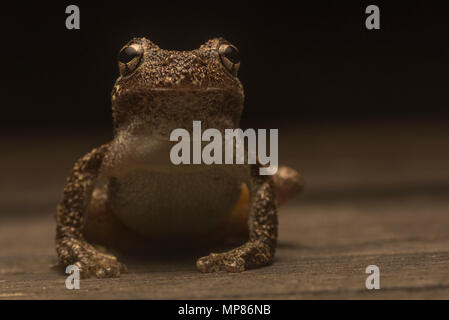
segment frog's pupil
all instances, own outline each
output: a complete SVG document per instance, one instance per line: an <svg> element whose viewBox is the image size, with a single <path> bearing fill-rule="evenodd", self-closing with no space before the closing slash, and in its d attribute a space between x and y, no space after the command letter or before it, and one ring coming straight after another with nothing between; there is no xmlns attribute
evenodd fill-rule
<svg viewBox="0 0 449 320"><path fill-rule="evenodd" d="M240 62L240 59L239 54L237 50L231 46L228 46L225 50L224 54L228 60L229 60L234 64L236 64Z"/></svg>
<svg viewBox="0 0 449 320"><path fill-rule="evenodd" d="M120 52L119 57L119 61L126 64L126 63L130 62L133 58L137 56L138 54L137 50L136 50L132 47L127 47Z"/></svg>

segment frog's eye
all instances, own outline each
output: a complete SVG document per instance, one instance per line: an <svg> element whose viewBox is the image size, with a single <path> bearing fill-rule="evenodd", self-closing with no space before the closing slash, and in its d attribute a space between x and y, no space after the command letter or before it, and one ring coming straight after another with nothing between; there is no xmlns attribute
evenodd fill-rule
<svg viewBox="0 0 449 320"><path fill-rule="evenodd" d="M133 44L126 46L120 50L118 57L118 63L119 69L121 76L127 76L134 72L142 62L143 53L143 49L141 45L137 44Z"/></svg>
<svg viewBox="0 0 449 320"><path fill-rule="evenodd" d="M225 44L221 44L219 48L218 53L219 53L221 62L232 75L237 76L237 74L240 64L240 57L238 49L232 45L227 43Z"/></svg>

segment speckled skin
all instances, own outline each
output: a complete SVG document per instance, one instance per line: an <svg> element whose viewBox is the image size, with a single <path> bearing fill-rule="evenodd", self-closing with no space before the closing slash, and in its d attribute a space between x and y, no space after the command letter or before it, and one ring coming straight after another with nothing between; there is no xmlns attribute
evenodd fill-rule
<svg viewBox="0 0 449 320"><path fill-rule="evenodd" d="M221 130L238 127L243 106L244 96L243 88L236 74L238 65L223 59L220 50L229 45L224 39L212 39L194 51L184 52L163 50L145 38L134 38L124 48L132 46L138 54L129 63L118 62L121 73L112 91L112 106L114 122L114 140L93 150L76 162L63 193L63 198L57 209L56 251L61 265L75 264L79 267L83 276L116 277L128 269L114 256L100 251L87 240L115 244L131 243L140 241L162 243L210 239L211 234L222 235L216 230L225 229L224 225L232 226L230 230L238 229L230 222L239 216L248 221L247 242L228 252L211 254L197 260L197 268L203 272L227 271L236 272L269 264L273 261L277 238L277 204L286 200L301 190L300 178L296 171L282 166L275 176L260 176L258 165L173 165L169 159L170 146L169 136L172 129L183 128L191 131L193 120L202 120L202 130L213 128ZM241 196L249 189L251 202L246 206L241 204L249 197Z"/></svg>

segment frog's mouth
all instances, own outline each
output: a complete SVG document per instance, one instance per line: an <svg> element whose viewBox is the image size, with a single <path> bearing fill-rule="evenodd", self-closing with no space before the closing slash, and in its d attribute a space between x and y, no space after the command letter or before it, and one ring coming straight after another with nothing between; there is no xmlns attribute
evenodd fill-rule
<svg viewBox="0 0 449 320"><path fill-rule="evenodd" d="M216 87L207 87L187 86L184 86L180 87L156 87L149 89L150 92L153 91L178 92L178 91L191 92L211 91L220 92L218 91L231 92L236 90Z"/></svg>
<svg viewBox="0 0 449 320"><path fill-rule="evenodd" d="M206 87L188 86L183 86L181 87L156 87L148 89L149 94L158 96L161 95L166 95L167 98L174 97L172 98L185 97L191 99L197 99L199 104L201 104L204 98L213 99L216 94L217 98L226 96L233 97L236 99L242 99L242 104L244 99L243 91L238 90L235 88Z"/></svg>
<svg viewBox="0 0 449 320"><path fill-rule="evenodd" d="M113 102L113 113L115 128L126 128L135 131L142 130L149 131L168 138L173 129L181 128L191 131L193 121L201 121L204 129L213 128L221 130L238 127L243 107L243 94L234 89L218 88L214 87L196 88L185 87L181 88L174 88L156 87L144 91L122 92Z"/></svg>

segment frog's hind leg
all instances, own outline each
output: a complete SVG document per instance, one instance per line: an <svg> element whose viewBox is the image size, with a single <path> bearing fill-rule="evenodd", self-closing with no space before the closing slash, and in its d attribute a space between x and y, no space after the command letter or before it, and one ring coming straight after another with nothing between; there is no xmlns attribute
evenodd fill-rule
<svg viewBox="0 0 449 320"><path fill-rule="evenodd" d="M235 238L246 238L249 236L248 223L250 212L250 192L247 185L244 182L241 187L241 193L239 199L229 215L226 221L213 232L216 238L220 239L224 237ZM276 202L279 207L300 193L303 188L303 180L300 174L295 170L286 166L281 166L273 177L274 189L274 193L276 197Z"/></svg>
<svg viewBox="0 0 449 320"><path fill-rule="evenodd" d="M285 166L279 166L278 170L274 176L273 176L277 205L280 206L294 197L300 193L304 187L303 183L303 179L299 173L295 170L289 167Z"/></svg>
<svg viewBox="0 0 449 320"><path fill-rule="evenodd" d="M267 265L273 262L277 241L278 225L275 190L272 176L259 174L260 165L251 165L251 204L250 215L248 220L249 232L249 240L242 245L226 252L218 253L212 253L197 260L197 268L202 272L215 272L219 271L240 272L251 268L255 268Z"/></svg>
<svg viewBox="0 0 449 320"><path fill-rule="evenodd" d="M302 187L301 178L297 172L287 167L280 167L276 176L263 176L259 174L260 165L252 165L251 170L252 186L250 207L242 206L249 215L247 220L249 228L248 233L249 237L247 242L240 246L227 252L217 253L213 253L197 260L197 268L202 272L213 272L225 270L231 272L240 272L251 268L255 268L267 265L273 261L277 243L278 227L277 208L277 204L284 202L300 191ZM240 201L248 202L248 196L241 196ZM276 191L280 194L276 196Z"/></svg>
<svg viewBox="0 0 449 320"><path fill-rule="evenodd" d="M102 181L96 185L92 193L89 205L86 211L83 233L86 239L94 244L108 247L120 250L126 250L135 248L143 243L142 239L133 233L119 220L108 205L108 189L109 185L107 181Z"/></svg>

